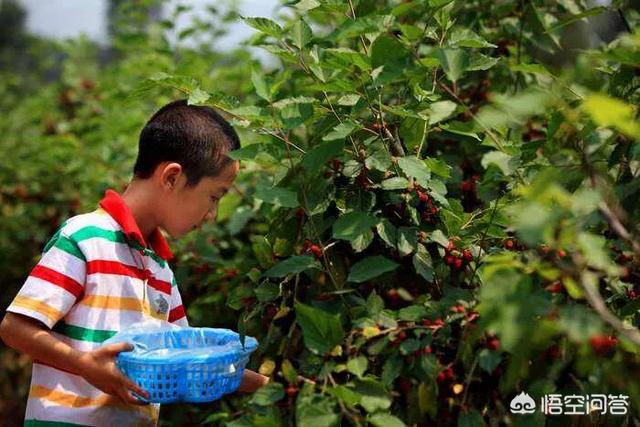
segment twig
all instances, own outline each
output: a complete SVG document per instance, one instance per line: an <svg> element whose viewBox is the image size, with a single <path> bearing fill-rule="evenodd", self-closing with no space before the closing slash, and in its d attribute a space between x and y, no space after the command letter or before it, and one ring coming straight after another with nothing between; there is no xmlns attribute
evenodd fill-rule
<svg viewBox="0 0 640 427"><path fill-rule="evenodd" d="M501 192L498 197L495 201L495 203L490 217L489 222L482 235L479 244L480 249L478 256L475 260L475 265L472 276L469 283L472 284L475 277L480 264L480 259L481 259L480 255L482 252L482 246L483 244L489 229L493 223L494 216L497 210L498 203L502 196Z"/></svg>
<svg viewBox="0 0 640 427"><path fill-rule="evenodd" d="M640 346L640 331L636 328L627 326L610 311L606 305L599 291L587 278L586 266L582 260L582 256L577 252L572 254L572 258L573 262L580 272L578 275L579 282L584 292L587 301L603 320L615 329L620 335L624 336L637 346Z"/></svg>
<svg viewBox="0 0 640 427"><path fill-rule="evenodd" d="M467 397L469 386L473 376L474 372L479 360L479 352L475 357L466 379L464 388L464 392L463 397L461 401L461 407L464 407Z"/></svg>
<svg viewBox="0 0 640 427"><path fill-rule="evenodd" d="M440 86L448 93L458 101L478 124L482 127L484 131L491 139L496 145L498 149L504 153L507 153L504 147L497 137L491 131L471 110L446 84L439 82ZM520 171L516 167L515 172L521 184L526 184L526 182Z"/></svg>
<svg viewBox="0 0 640 427"><path fill-rule="evenodd" d="M611 227L619 236L621 238L630 245L635 253L636 257L640 257L640 243L637 237L634 237L630 231L624 226L621 220L606 203L602 202L598 206L600 211L607 219Z"/></svg>

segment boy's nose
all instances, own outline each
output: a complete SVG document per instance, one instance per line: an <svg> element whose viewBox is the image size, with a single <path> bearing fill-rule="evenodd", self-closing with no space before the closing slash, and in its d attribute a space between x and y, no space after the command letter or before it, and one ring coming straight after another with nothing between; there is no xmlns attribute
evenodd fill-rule
<svg viewBox="0 0 640 427"><path fill-rule="evenodd" d="M205 220L208 221L213 221L216 219L217 215L217 209L215 208L209 211L208 211L205 217Z"/></svg>

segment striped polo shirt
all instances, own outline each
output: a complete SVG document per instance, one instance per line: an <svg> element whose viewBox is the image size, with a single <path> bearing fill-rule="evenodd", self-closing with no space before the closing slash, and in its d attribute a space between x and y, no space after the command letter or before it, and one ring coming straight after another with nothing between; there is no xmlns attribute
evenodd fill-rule
<svg viewBox="0 0 640 427"><path fill-rule="evenodd" d="M90 351L99 347L103 341L132 324L153 318L164 320L183 326L188 323L173 273L167 261L173 257L166 241L158 229L154 230L147 246L130 210L118 193L108 189L97 210L68 219L46 244L43 254L7 310L36 319L51 329L54 336L77 350ZM108 395L91 385L82 377L48 365L46 361L34 360L31 383L25 418L25 426L118 426L157 425L160 404L140 406L122 403L116 396Z"/></svg>

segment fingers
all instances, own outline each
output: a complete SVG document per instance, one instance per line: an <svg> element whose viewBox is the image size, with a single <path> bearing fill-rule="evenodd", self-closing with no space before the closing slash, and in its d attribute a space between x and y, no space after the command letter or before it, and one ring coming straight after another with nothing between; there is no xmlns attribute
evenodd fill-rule
<svg viewBox="0 0 640 427"><path fill-rule="evenodd" d="M110 344L106 346L103 347L103 351L104 351L115 356L121 352L125 352L133 350L133 345L129 343L124 342L122 343Z"/></svg>
<svg viewBox="0 0 640 427"><path fill-rule="evenodd" d="M135 397L129 390L125 389L121 389L117 392L117 396L121 399L121 401L127 404L140 405L147 405L148 403L141 400Z"/></svg>
<svg viewBox="0 0 640 427"><path fill-rule="evenodd" d="M145 399L149 399L149 393L145 390L140 387L128 378L127 377L123 375L123 383L126 388L145 398Z"/></svg>

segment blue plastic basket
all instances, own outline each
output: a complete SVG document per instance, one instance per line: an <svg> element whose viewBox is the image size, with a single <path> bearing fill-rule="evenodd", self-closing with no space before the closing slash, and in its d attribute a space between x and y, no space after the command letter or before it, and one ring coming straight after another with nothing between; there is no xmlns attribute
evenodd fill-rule
<svg viewBox="0 0 640 427"><path fill-rule="evenodd" d="M208 402L219 398L223 395L238 390L250 354L256 349L258 344L255 338L245 337L244 348L240 340L239 334L228 329L187 327L176 329L168 329L150 332L141 332L120 334L117 340L107 340L114 342L127 341L135 346L131 352L120 352L116 359L116 365L133 381L150 394L149 400L136 395L140 400L157 403L192 402Z"/></svg>

